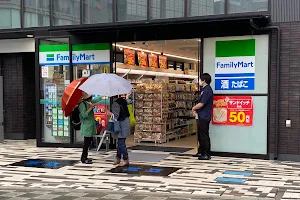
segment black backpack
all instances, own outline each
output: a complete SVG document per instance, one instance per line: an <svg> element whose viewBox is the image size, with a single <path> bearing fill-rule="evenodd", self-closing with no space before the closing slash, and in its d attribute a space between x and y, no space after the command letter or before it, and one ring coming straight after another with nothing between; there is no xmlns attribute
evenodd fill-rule
<svg viewBox="0 0 300 200"><path fill-rule="evenodd" d="M80 113L79 108L79 104L82 102L80 102L76 108L72 111L72 113L71 117L72 121L71 123L74 130L80 130L81 126ZM86 107L86 103L83 101L82 101L85 105Z"/></svg>

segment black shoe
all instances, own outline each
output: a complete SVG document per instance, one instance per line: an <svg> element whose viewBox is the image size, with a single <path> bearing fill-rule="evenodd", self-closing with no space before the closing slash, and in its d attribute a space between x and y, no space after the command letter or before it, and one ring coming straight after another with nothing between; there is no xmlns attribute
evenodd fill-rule
<svg viewBox="0 0 300 200"><path fill-rule="evenodd" d="M87 159L84 161L80 161L84 164L92 164L93 163L92 159Z"/></svg>
<svg viewBox="0 0 300 200"><path fill-rule="evenodd" d="M198 157L198 160L211 160L211 156L207 155L202 155L204 156Z"/></svg>
<svg viewBox="0 0 300 200"><path fill-rule="evenodd" d="M192 156L194 157L202 157L202 153L198 153L194 155Z"/></svg>

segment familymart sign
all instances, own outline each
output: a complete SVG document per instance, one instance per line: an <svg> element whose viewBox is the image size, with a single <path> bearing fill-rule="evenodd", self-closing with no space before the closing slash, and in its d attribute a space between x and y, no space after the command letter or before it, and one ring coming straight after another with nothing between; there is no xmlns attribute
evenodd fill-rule
<svg viewBox="0 0 300 200"><path fill-rule="evenodd" d="M255 88L255 39L247 39L245 40L238 40L220 41L216 41L215 64L215 90L254 90Z"/></svg>
<svg viewBox="0 0 300 200"><path fill-rule="evenodd" d="M110 44L104 43L106 44L76 44L72 46L72 63L76 65L77 64L110 64ZM39 45L39 62L41 66L65 65L70 65L69 44L63 44L61 45Z"/></svg>

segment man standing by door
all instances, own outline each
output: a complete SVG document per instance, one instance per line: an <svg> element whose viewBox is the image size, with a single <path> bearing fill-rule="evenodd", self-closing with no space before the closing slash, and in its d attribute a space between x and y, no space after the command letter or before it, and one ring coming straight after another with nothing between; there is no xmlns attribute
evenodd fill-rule
<svg viewBox="0 0 300 200"><path fill-rule="evenodd" d="M210 85L211 81L211 77L208 73L204 73L201 77L200 79L200 83L199 83L202 88L200 91L200 95L198 103L192 108L193 113L198 115L197 125L198 131L198 151L197 156L199 160L210 160L211 158L210 152L211 148L211 144L209 134L209 126L211 119L213 103L213 91Z"/></svg>

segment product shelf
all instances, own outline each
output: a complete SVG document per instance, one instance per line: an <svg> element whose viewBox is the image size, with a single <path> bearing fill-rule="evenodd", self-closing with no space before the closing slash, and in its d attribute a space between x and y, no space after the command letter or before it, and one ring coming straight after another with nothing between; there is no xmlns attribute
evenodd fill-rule
<svg viewBox="0 0 300 200"><path fill-rule="evenodd" d="M141 142L146 141L148 142L163 143L167 142L171 139L179 139L184 136L188 136L191 132L190 127L191 124L189 120L193 119L191 109L193 100L191 89L191 85L185 83L181 81L182 82L168 83L151 83L147 84L145 83L136 85L135 96L135 108L136 124L135 128L134 141Z"/></svg>

